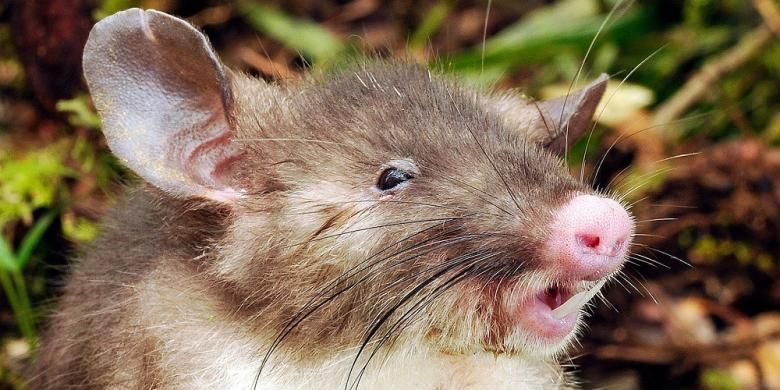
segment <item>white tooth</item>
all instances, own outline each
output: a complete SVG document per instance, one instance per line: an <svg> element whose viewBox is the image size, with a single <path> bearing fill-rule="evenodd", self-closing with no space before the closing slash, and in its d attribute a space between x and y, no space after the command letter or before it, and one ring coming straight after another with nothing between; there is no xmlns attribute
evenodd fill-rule
<svg viewBox="0 0 780 390"><path fill-rule="evenodd" d="M574 295L560 306L551 312L553 318L560 319L568 315L579 311L592 297L598 293L606 281L606 279L603 279L597 283L589 290L578 293Z"/></svg>

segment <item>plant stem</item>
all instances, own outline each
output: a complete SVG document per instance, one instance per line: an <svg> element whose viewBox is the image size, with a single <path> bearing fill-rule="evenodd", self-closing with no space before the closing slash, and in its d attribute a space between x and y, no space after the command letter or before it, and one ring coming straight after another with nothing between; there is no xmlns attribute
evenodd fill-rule
<svg viewBox="0 0 780 390"><path fill-rule="evenodd" d="M18 314L18 323L24 337L32 344L34 343L37 336L36 333L31 304L28 293L27 294L26 282L23 275L19 269L10 273L16 285L16 291L18 294L18 302L20 311Z"/></svg>
<svg viewBox="0 0 780 390"><path fill-rule="evenodd" d="M17 323L23 336L30 341L35 340L35 331L28 325L30 325L28 321L22 319L24 311L15 287L14 280L9 275L8 271L0 266L0 282L17 320Z"/></svg>

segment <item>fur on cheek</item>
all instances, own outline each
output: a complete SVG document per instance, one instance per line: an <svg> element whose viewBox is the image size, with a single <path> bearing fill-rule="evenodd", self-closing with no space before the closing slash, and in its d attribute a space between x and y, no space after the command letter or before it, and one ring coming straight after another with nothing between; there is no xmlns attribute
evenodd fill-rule
<svg viewBox="0 0 780 390"><path fill-rule="evenodd" d="M381 237L381 230L372 228L382 222L369 211L372 205L370 194L359 192L335 183L322 182L312 186L286 194L284 203L272 205L262 205L255 208L266 211L247 211L239 212L220 251L221 258L216 268L217 274L228 279L246 278L251 264L260 261L268 261L279 267L289 266L298 270L325 265L346 269L353 265L350 260L368 256ZM256 203L264 203L259 198Z"/></svg>

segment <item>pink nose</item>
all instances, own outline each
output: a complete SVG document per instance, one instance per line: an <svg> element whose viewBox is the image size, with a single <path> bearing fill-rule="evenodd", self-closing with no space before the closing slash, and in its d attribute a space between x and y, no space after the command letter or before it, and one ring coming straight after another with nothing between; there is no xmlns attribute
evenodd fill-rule
<svg viewBox="0 0 780 390"><path fill-rule="evenodd" d="M589 195L579 195L571 200L558 210L553 223L548 245L552 258L565 274L572 279L596 280L613 272L624 262L633 228L633 221L623 207L615 200Z"/></svg>

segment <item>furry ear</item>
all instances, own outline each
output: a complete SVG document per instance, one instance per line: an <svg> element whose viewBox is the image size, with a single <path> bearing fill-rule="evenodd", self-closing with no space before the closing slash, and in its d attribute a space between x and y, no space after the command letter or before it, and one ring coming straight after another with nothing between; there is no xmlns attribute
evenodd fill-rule
<svg viewBox="0 0 780 390"><path fill-rule="evenodd" d="M580 139L591 126L595 111L606 89L608 78L607 74L601 74L599 77L580 90L566 96L535 103L542 121L538 122L548 134L542 141L543 146L554 153L562 155L566 149L570 147Z"/></svg>
<svg viewBox="0 0 780 390"><path fill-rule="evenodd" d="M595 80L580 90L565 96L545 101L529 102L512 95L506 95L495 97L489 97L483 101L485 108L498 114L508 127L521 132L531 141L542 145L555 154L562 155L566 149L575 143L590 127L595 110L605 91L608 79L607 75L602 74Z"/></svg>
<svg viewBox="0 0 780 390"><path fill-rule="evenodd" d="M115 14L98 22L91 31L83 55L84 74L95 105L103 120L103 130L111 150L126 165L147 181L174 196L207 198L221 202L231 202L240 197L242 192L231 175L231 165L242 156L241 149L231 140L234 133L229 116L233 99L228 73L210 46L206 37L185 21L155 10L130 9Z"/></svg>

